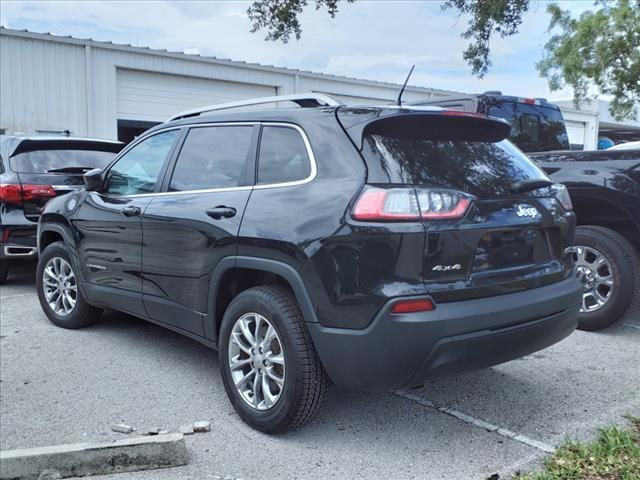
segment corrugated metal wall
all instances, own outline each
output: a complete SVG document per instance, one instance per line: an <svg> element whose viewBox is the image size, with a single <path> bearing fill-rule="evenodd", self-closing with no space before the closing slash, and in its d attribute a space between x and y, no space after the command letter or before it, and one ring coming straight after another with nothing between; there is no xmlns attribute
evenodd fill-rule
<svg viewBox="0 0 640 480"><path fill-rule="evenodd" d="M87 135L87 100L85 86L84 47L73 45L12 37L3 34L0 38L0 128L9 133L19 132L34 133L38 130L42 131L71 129L75 134Z"/></svg>
<svg viewBox="0 0 640 480"><path fill-rule="evenodd" d="M11 134L18 132L32 134L38 131L58 131L69 130L75 135L116 139L117 135L118 103L117 71L139 71L148 76L153 72L176 75L176 82L185 79L184 85L176 85L177 94L187 83L203 85L200 79L211 79L228 82L233 82L256 87L245 89L238 88L228 95L235 96L244 91L249 96L261 91L275 91L280 95L310 91L332 94L349 103L367 103L394 100L399 86L255 65L104 43L4 29L0 33L0 128ZM428 89L409 88L404 97L407 102L433 96L435 91ZM178 111L193 107L191 98L183 107L177 99L173 103ZM212 88L220 83L211 82ZM203 98L203 105L209 103Z"/></svg>

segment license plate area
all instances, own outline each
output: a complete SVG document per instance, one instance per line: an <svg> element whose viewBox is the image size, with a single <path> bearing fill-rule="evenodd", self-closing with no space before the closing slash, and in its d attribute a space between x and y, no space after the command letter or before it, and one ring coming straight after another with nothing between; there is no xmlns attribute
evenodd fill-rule
<svg viewBox="0 0 640 480"><path fill-rule="evenodd" d="M546 236L542 229L532 227L526 228L493 231L484 233L479 240L476 248L472 272L485 272L491 270L497 270L534 264L546 263L551 259Z"/></svg>

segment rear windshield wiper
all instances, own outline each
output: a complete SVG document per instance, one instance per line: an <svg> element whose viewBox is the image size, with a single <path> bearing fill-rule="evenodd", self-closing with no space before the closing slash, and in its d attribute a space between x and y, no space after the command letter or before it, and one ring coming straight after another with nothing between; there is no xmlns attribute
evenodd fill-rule
<svg viewBox="0 0 640 480"><path fill-rule="evenodd" d="M528 179L515 183L511 188L511 193L521 193L526 192L553 185L554 184L550 180L542 179Z"/></svg>
<svg viewBox="0 0 640 480"><path fill-rule="evenodd" d="M62 167L60 168L56 168L47 170L47 173L84 173L96 167Z"/></svg>

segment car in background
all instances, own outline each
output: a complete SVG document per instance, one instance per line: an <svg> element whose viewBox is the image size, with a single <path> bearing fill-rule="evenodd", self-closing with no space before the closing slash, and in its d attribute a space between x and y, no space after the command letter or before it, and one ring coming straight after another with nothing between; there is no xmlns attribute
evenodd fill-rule
<svg viewBox="0 0 640 480"><path fill-rule="evenodd" d="M629 141L631 142L626 142L615 145L609 148L608 150L631 150L636 149L640 150L640 141Z"/></svg>
<svg viewBox="0 0 640 480"><path fill-rule="evenodd" d="M36 231L38 219L45 204L52 198L79 188L83 185L83 173L94 168L103 168L109 164L123 147L122 142L86 138L37 136L26 137L4 136L0 137L0 284L5 281L8 274L10 261L37 257Z"/></svg>
<svg viewBox="0 0 640 480"><path fill-rule="evenodd" d="M599 330L616 321L630 309L638 308L633 299L640 297L640 149L614 149L591 151L563 151L528 154L553 180L568 187L578 222L575 240L574 258L577 277L583 285L583 299L579 320L579 328L585 330Z"/></svg>
<svg viewBox="0 0 640 480"><path fill-rule="evenodd" d="M461 94L434 98L414 103L414 105L430 105L465 112L478 113L506 120L512 128L508 139L519 147L523 152L534 152L564 150L570 150L570 145L564 119L558 106L542 98L528 98L504 95L499 91L488 91L481 94Z"/></svg>

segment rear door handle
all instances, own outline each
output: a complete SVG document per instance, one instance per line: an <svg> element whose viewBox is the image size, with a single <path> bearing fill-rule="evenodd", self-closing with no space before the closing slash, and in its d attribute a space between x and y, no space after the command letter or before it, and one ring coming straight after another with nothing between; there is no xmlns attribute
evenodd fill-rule
<svg viewBox="0 0 640 480"><path fill-rule="evenodd" d="M236 209L232 207L221 205L222 206L217 206L213 208L206 210L206 214L210 217L214 219L218 220L222 218L230 218L236 215Z"/></svg>
<svg viewBox="0 0 640 480"><path fill-rule="evenodd" d="M129 206L122 209L121 212L124 216L128 217L137 216L141 214L141 210L139 207L135 206Z"/></svg>

